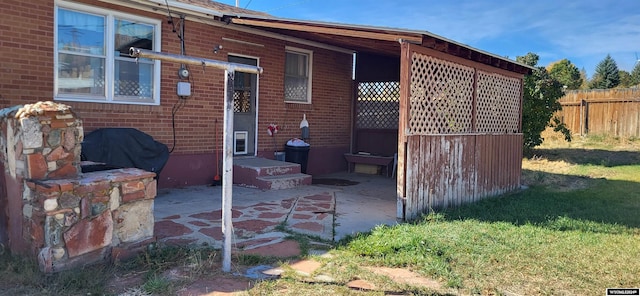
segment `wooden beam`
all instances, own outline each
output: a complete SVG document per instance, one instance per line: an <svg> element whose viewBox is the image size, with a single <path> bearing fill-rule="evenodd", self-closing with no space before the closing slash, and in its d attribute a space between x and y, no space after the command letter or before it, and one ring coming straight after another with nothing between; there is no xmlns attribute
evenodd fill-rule
<svg viewBox="0 0 640 296"><path fill-rule="evenodd" d="M447 52L451 54L460 57L460 46L456 44L452 43L449 43L448 45Z"/></svg>
<svg viewBox="0 0 640 296"><path fill-rule="evenodd" d="M400 72L400 88L399 111L397 159L397 187L396 191L397 197L397 215L396 220L403 221L407 218L406 211L406 189L408 185L406 177L407 170L406 159L406 154L407 132L409 126L410 114L410 94L411 80L412 46L406 42L401 43Z"/></svg>
<svg viewBox="0 0 640 296"><path fill-rule="evenodd" d="M435 39L435 43L433 48L436 50L441 52L445 52L447 44L447 43L441 40L437 39Z"/></svg>
<svg viewBox="0 0 640 296"><path fill-rule="evenodd" d="M322 26L318 26L303 24L286 23L274 21L269 21L249 19L239 18L232 18L231 23L238 24L270 28L291 30L344 36L390 41L397 41L401 39L413 43L420 43L422 40L422 36L404 34L400 34L380 32L373 32L355 28L351 29L334 28Z"/></svg>
<svg viewBox="0 0 640 296"><path fill-rule="evenodd" d="M433 48L434 50L436 42L435 38L427 36L426 35L423 39L422 46L429 48Z"/></svg>
<svg viewBox="0 0 640 296"><path fill-rule="evenodd" d="M461 53L460 57L471 60L471 53L472 51L467 48L463 47L461 47Z"/></svg>

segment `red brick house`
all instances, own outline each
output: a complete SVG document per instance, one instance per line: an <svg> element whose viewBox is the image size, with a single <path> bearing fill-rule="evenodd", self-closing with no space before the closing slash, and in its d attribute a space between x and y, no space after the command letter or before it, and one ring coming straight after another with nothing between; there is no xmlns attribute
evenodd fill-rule
<svg viewBox="0 0 640 296"><path fill-rule="evenodd" d="M238 74L235 83L235 155L273 158L273 138L267 135L267 125L274 123L281 128L275 141L279 149L288 139L300 136L299 124L305 113L310 126L308 174L321 174L347 170L344 153L363 151L388 156L398 153L398 217L410 218L431 207L454 205L518 188L520 179L522 78L530 69L526 66L423 31L406 30L283 19L206 0L39 0L29 1L9 0L3 2L0 47L0 108L50 99L68 104L83 121L85 133L105 127L132 127L147 133L173 150L158 180L159 188L209 184L216 174L216 154L220 155L223 111L223 71L148 59L134 60L127 55L130 46L156 51L261 66L265 71L260 75ZM178 97L178 82L189 82L188 96Z"/></svg>

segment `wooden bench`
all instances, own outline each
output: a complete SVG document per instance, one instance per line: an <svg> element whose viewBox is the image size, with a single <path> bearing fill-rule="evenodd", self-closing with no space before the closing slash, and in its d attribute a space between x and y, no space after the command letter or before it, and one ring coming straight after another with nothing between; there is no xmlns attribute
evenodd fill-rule
<svg viewBox="0 0 640 296"><path fill-rule="evenodd" d="M363 154L359 154L345 153L344 156L348 164L348 172L353 172L356 163L362 164L379 165L385 168L385 172L387 177L391 177L390 173L391 173L394 163L394 157L392 156L386 157L388 156L379 156Z"/></svg>

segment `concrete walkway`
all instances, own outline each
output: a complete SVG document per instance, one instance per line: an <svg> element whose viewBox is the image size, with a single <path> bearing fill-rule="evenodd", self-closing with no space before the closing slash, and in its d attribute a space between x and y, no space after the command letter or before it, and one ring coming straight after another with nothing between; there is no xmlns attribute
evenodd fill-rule
<svg viewBox="0 0 640 296"><path fill-rule="evenodd" d="M349 235L368 231L380 224L392 225L396 223L396 194L395 179L386 178L382 176L351 173L340 173L315 177L314 185L300 186L294 189L272 190L262 190L237 186L233 186L232 219L234 233L233 244L237 249L248 250L267 247L282 243L288 234L282 229L316 237L328 242L337 241ZM159 242L169 245L207 245L220 248L222 244L221 218L222 186L195 186L178 189L160 189L155 200L155 235Z"/></svg>

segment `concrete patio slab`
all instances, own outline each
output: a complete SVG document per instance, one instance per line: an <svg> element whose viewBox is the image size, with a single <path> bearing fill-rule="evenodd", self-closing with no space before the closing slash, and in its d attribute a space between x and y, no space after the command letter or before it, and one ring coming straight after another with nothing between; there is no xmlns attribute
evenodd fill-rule
<svg viewBox="0 0 640 296"><path fill-rule="evenodd" d="M265 190L234 186L232 206L233 244L237 250L268 249L269 245L280 244L287 235L282 229L315 237L325 241L337 241L347 236L368 231L380 224L391 225L396 223L396 193L395 180L381 176L352 173L340 173L315 177L319 184L300 186L295 188L278 190ZM223 239L221 225L222 186L194 186L175 189L160 189L156 198L154 208L156 238L160 243L184 245L207 245L221 248Z"/></svg>

